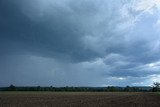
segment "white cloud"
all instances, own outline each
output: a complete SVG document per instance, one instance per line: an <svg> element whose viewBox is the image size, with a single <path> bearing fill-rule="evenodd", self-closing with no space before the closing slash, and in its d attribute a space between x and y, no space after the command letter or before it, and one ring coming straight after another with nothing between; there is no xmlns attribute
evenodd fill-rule
<svg viewBox="0 0 160 107"><path fill-rule="evenodd" d="M155 82L159 82L160 80L160 75L157 75L153 74L155 75L150 75L144 78L143 83L147 85L153 86L154 81Z"/></svg>
<svg viewBox="0 0 160 107"><path fill-rule="evenodd" d="M159 69L160 71L160 61L155 61L157 62L154 62L142 65L132 68L129 70L138 71L149 75L152 74L160 74Z"/></svg>
<svg viewBox="0 0 160 107"><path fill-rule="evenodd" d="M151 75L151 79L149 80L153 83L154 82L159 82L160 80L160 75Z"/></svg>
<svg viewBox="0 0 160 107"><path fill-rule="evenodd" d="M134 86L144 86L146 84L143 82L137 82L132 84Z"/></svg>
<svg viewBox="0 0 160 107"><path fill-rule="evenodd" d="M140 2L137 0L137 3L133 6L135 7L133 7L135 11L140 11L144 12L153 13L153 9L158 8L160 7L160 1L158 0L141 0Z"/></svg>
<svg viewBox="0 0 160 107"><path fill-rule="evenodd" d="M160 11L160 0L132 0L134 1L125 2L125 3L120 10L120 13L123 19L127 21L119 26L123 26L120 28L128 28L132 27L130 28L134 27L135 24L139 21L143 20L143 17L145 16L142 16L147 14L147 16L150 15L152 15L158 11L156 10ZM159 26L159 21L157 21L156 26Z"/></svg>

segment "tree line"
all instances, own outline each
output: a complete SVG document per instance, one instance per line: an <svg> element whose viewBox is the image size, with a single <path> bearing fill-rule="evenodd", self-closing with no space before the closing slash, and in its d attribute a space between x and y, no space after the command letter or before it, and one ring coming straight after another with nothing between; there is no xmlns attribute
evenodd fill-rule
<svg viewBox="0 0 160 107"><path fill-rule="evenodd" d="M0 91L54 91L52 92L56 91L55 92L59 91L70 92L155 92L160 91L160 84L159 82L155 82L154 84L153 82L153 87L129 87L131 86L121 87L112 86L104 87L67 87L69 86L63 87L52 87L54 86L46 87L37 86L33 87L19 87L12 85L11 85L8 87L2 87L1 86Z"/></svg>
<svg viewBox="0 0 160 107"><path fill-rule="evenodd" d="M56 91L54 92L58 91L73 92L142 92L153 91L150 89L148 89L136 87L132 87L128 86L124 87L117 87L113 86L103 87L67 87L69 86L63 87L52 87L54 86L46 87L37 86L35 87L17 87L13 85L8 86L10 87L4 87L0 88L0 91Z"/></svg>

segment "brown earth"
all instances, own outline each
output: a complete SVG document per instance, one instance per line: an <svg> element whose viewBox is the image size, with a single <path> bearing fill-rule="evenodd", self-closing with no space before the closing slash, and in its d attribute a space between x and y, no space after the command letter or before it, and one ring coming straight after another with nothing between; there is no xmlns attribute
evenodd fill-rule
<svg viewBox="0 0 160 107"><path fill-rule="evenodd" d="M113 92L115 93L109 92L0 92L0 107L160 107L160 95L156 93L137 93L119 92Z"/></svg>

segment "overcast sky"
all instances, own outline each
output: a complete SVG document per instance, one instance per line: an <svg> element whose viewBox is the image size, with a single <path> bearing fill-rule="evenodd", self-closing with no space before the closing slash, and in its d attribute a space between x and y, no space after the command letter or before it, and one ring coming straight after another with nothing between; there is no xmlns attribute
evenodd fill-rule
<svg viewBox="0 0 160 107"><path fill-rule="evenodd" d="M129 85L132 86L141 86L150 85L156 81L160 81L160 0L77 0L4 0L0 0L0 86L8 86L11 84L18 86L63 86L106 86L110 85L123 86Z"/></svg>

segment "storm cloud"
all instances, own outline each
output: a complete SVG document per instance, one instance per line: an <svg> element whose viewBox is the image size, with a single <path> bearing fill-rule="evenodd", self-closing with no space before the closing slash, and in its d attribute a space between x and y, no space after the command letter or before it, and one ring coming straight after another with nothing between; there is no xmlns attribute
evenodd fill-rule
<svg viewBox="0 0 160 107"><path fill-rule="evenodd" d="M57 86L100 86L117 85L121 86L130 85L150 85L155 81L160 81L160 35L160 2L156 0L151 1L147 0L121 0L117 1L109 0L91 0L93 1L85 0L81 0L77 1L73 0L27 0L1 0L0 3L0 86L8 86L9 84L13 84L21 86L24 85L39 85L46 86L50 85Z"/></svg>

